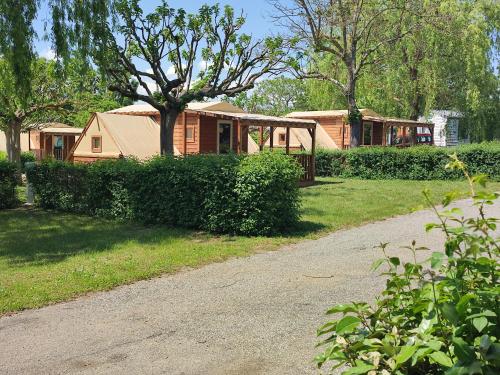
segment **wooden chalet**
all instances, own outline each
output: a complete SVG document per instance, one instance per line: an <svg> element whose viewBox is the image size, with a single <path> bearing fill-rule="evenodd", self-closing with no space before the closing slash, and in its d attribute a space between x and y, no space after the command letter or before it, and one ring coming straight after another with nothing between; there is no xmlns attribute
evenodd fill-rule
<svg viewBox="0 0 500 375"><path fill-rule="evenodd" d="M275 128L284 128L287 135L285 142L285 152L290 153L290 129L299 129L309 135L311 144L315 144L316 120L268 116L246 113L241 109L226 102L205 102L203 103L192 103L180 114L174 127L174 153L178 155L218 153L254 153L264 149L264 129L268 128L272 135ZM159 112L152 106L145 104L139 104L116 109L104 114L95 114L85 128L79 141L75 145L68 159L78 162L89 162L100 159L134 156L144 159L159 154ZM313 146L310 154L293 155L304 168L303 185L313 183L315 174L314 156L315 151ZM249 133L250 128L258 128L260 133L259 144L253 141ZM140 156L133 148L141 148Z"/></svg>
<svg viewBox="0 0 500 375"><path fill-rule="evenodd" d="M42 160L46 158L52 158L58 160L66 160L70 154L72 148L84 129L73 127L60 123L46 123L38 126L34 129L28 131L28 151L33 152L37 160Z"/></svg>
<svg viewBox="0 0 500 375"><path fill-rule="evenodd" d="M432 139L434 127L432 123L393 118L386 118L369 109L361 109L362 121L361 146L372 146L376 145L385 146L394 146L403 147L418 144L416 134L418 129L427 128L431 135L431 139L430 144L433 144ZM316 121L318 125L318 133L326 134L333 143L323 145L318 147L342 149L346 149L350 147L350 139L351 131L350 126L347 122L348 110L328 110L326 111L316 111L294 112L290 113L286 117L293 118L310 119Z"/></svg>

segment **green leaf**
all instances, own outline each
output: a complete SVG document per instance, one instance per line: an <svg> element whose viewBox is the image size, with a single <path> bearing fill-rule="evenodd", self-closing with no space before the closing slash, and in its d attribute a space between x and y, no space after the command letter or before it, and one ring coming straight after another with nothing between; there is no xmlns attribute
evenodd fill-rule
<svg viewBox="0 0 500 375"><path fill-rule="evenodd" d="M459 317L457 312L455 306L449 303L445 303L441 306L441 310L445 318L454 324L457 324L459 320Z"/></svg>
<svg viewBox="0 0 500 375"><path fill-rule="evenodd" d="M346 371L343 372L343 375L349 375L364 374L376 368L375 367L374 365L373 365L363 364L351 368Z"/></svg>
<svg viewBox="0 0 500 375"><path fill-rule="evenodd" d="M399 266L400 264L400 259L397 257L390 257L389 259L390 263L394 265L395 266Z"/></svg>
<svg viewBox="0 0 500 375"><path fill-rule="evenodd" d="M479 333L481 333L486 326L488 325L488 321L486 317L477 317L479 318L474 318L472 321L472 323Z"/></svg>
<svg viewBox="0 0 500 375"><path fill-rule="evenodd" d="M474 352L469 346L462 338L458 337L454 337L452 340L455 354L459 359L461 361L465 364L469 364L475 360L475 356Z"/></svg>
<svg viewBox="0 0 500 375"><path fill-rule="evenodd" d="M483 335L480 340L480 350L484 352L488 351L489 347L491 346L492 342L489 336L487 335Z"/></svg>
<svg viewBox="0 0 500 375"><path fill-rule="evenodd" d="M359 318L352 316L346 316L340 320L337 324L336 328L336 332L339 336L340 335L354 331L361 321Z"/></svg>
<svg viewBox="0 0 500 375"><path fill-rule="evenodd" d="M459 301L456 306L457 313L461 316L463 316L466 312L470 301L477 298L478 297L473 294L469 293L461 297Z"/></svg>
<svg viewBox="0 0 500 375"><path fill-rule="evenodd" d="M429 357L437 363L443 366L448 367L452 367L453 363L450 357L444 353L440 351L430 353Z"/></svg>
<svg viewBox="0 0 500 375"><path fill-rule="evenodd" d="M432 269L435 269L440 268L443 263L445 256L445 254L440 252L434 252L431 256L430 260Z"/></svg>
<svg viewBox="0 0 500 375"><path fill-rule="evenodd" d="M399 365L404 363L411 358L417 349L417 347L415 346L403 346L400 351L396 357L396 364Z"/></svg>
<svg viewBox="0 0 500 375"><path fill-rule="evenodd" d="M352 304L340 304L333 307L327 311L327 314L332 314L341 312L345 313L350 312L357 312L357 311L356 307Z"/></svg>
<svg viewBox="0 0 500 375"><path fill-rule="evenodd" d="M371 270L373 271L377 270L380 266L381 265L382 265L385 260L386 259L379 259L375 261L372 265Z"/></svg>

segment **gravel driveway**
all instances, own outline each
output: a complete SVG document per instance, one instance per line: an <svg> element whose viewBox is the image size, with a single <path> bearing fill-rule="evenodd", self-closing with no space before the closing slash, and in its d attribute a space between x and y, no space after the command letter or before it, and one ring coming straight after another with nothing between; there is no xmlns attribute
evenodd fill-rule
<svg viewBox="0 0 500 375"><path fill-rule="evenodd" d="M424 234L423 225L435 219L428 210L334 233L319 240L304 242L275 251L232 260L117 288L109 292L97 293L76 300L0 318L0 374L317 374L312 359L317 354L315 329L326 320L323 312L331 305L344 302L372 299L383 287L383 279L370 272L370 264L381 255L373 247L381 242L392 242L393 253L407 254L396 248L409 244L413 238L423 245L438 247L443 241L438 232ZM490 212L500 218L500 205L495 205Z"/></svg>

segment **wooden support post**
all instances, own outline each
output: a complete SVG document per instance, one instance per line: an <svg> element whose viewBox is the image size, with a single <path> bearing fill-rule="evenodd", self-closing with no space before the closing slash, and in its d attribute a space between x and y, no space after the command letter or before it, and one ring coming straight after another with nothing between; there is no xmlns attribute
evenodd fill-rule
<svg viewBox="0 0 500 375"><path fill-rule="evenodd" d="M431 135L431 145L434 145L434 125L428 127Z"/></svg>
<svg viewBox="0 0 500 375"><path fill-rule="evenodd" d="M341 149L343 150L345 146L345 123L343 119L342 120L342 124L341 137L342 135L341 144Z"/></svg>
<svg viewBox="0 0 500 375"><path fill-rule="evenodd" d="M407 127L403 126L402 131L402 146L405 147L406 145L406 128Z"/></svg>
<svg viewBox="0 0 500 375"><path fill-rule="evenodd" d="M290 149L290 127L287 126L286 129L286 153L288 156Z"/></svg>
<svg viewBox="0 0 500 375"><path fill-rule="evenodd" d="M44 151L43 151L45 154L45 158L47 155L47 139L45 133L40 132L41 135L43 135L44 147ZM44 155L42 155L42 160L44 157Z"/></svg>
<svg viewBox="0 0 500 375"><path fill-rule="evenodd" d="M264 140L263 138L264 128L263 126L259 126L259 148L260 152L262 152L264 147Z"/></svg>
<svg viewBox="0 0 500 375"><path fill-rule="evenodd" d="M382 140L382 146L386 146L387 142L387 130L385 122L383 123L382 124L382 135L383 133Z"/></svg>
<svg viewBox="0 0 500 375"><path fill-rule="evenodd" d="M183 140L183 154L186 155L187 155L187 116L186 111L183 111L183 131L184 135ZM198 122L200 117L198 113Z"/></svg>
<svg viewBox="0 0 500 375"><path fill-rule="evenodd" d="M270 142L270 149L273 150L274 146L274 139L273 132L274 134L274 129L271 125L270 127L270 134L269 138Z"/></svg>
<svg viewBox="0 0 500 375"><path fill-rule="evenodd" d="M316 141L316 126L314 126L314 127L312 130L312 138L311 149L312 159L311 164L312 162L312 180L314 183L315 179L315 161Z"/></svg>
<svg viewBox="0 0 500 375"><path fill-rule="evenodd" d="M242 152L242 139L243 141L242 132L242 126L239 120L237 120L238 137L237 146L237 154L241 154Z"/></svg>

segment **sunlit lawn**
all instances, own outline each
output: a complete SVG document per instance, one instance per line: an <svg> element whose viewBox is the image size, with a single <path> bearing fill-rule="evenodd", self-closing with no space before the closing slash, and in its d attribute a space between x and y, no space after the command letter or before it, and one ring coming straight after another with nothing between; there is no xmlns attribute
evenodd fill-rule
<svg viewBox="0 0 500 375"><path fill-rule="evenodd" d="M425 207L421 191L426 187L432 189L436 198L455 187L465 192L466 184L461 182L372 181L328 179L319 179L318 184L301 190L303 198L303 216L301 225L286 236L272 238L217 236L186 230L161 227L147 227L136 224L119 223L96 218L61 213L22 209L0 211L0 314L27 308L31 308L69 299L85 292L108 289L118 285L177 271L185 267L196 267L207 263L222 261L230 257L247 255L260 251L274 250L281 245L299 241L305 238L315 238L331 231L408 212ZM500 184L495 184L493 188L498 189Z"/></svg>

